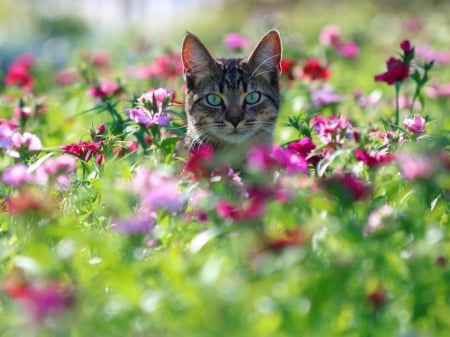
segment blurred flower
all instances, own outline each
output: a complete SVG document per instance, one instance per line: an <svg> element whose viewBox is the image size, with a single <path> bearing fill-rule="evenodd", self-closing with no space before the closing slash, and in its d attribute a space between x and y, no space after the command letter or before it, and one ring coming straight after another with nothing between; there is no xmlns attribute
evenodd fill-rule
<svg viewBox="0 0 450 337"><path fill-rule="evenodd" d="M41 191L38 193L29 189L20 189L18 192L8 197L4 201L4 205L8 213L13 214L21 214L31 212L37 212L42 217L44 217L52 212L53 208L57 205L55 200L54 200L48 195L43 195Z"/></svg>
<svg viewBox="0 0 450 337"><path fill-rule="evenodd" d="M305 61L302 72L301 77L305 79L314 80L327 80L329 79L331 74L330 70L327 66L323 66L319 60L317 59L309 59Z"/></svg>
<svg viewBox="0 0 450 337"><path fill-rule="evenodd" d="M35 61L34 56L28 54L24 54L17 57L8 68L6 76L4 78L4 84L7 86L19 86L25 91L29 92L34 84L35 80L30 72L33 65Z"/></svg>
<svg viewBox="0 0 450 337"><path fill-rule="evenodd" d="M38 151L42 150L42 144L39 138L35 135L28 132L25 132L22 134L16 132L12 136L12 138L13 146L18 149L25 149L29 151Z"/></svg>
<svg viewBox="0 0 450 337"><path fill-rule="evenodd" d="M375 168L381 165L391 162L394 158L395 157L391 154L386 153L386 150L377 152L375 153L370 153L366 150L363 150L359 148L354 149L354 154L356 158L356 159L362 162L371 168Z"/></svg>
<svg viewBox="0 0 450 337"><path fill-rule="evenodd" d="M184 168L185 171L193 174L195 178L205 178L210 176L212 171L212 167L214 155L213 148L210 146L205 144L198 147L190 151L188 159Z"/></svg>
<svg viewBox="0 0 450 337"><path fill-rule="evenodd" d="M425 132L425 128L426 120L420 116L416 114L414 114L412 118L408 118L404 120L404 124L408 130L409 131L413 133L423 133Z"/></svg>
<svg viewBox="0 0 450 337"><path fill-rule="evenodd" d="M324 27L323 27L320 33L319 37L319 41L322 45L327 46L338 46L341 40L341 35L339 27L333 25L329 25Z"/></svg>
<svg viewBox="0 0 450 337"><path fill-rule="evenodd" d="M14 133L13 129L9 124L5 123L0 123L0 149L2 149L6 150L11 149L13 145L13 141L12 137Z"/></svg>
<svg viewBox="0 0 450 337"><path fill-rule="evenodd" d="M384 306L386 303L388 299L388 295L385 289L380 285L376 289L372 291L367 294L367 298L370 304L377 310Z"/></svg>
<svg viewBox="0 0 450 337"><path fill-rule="evenodd" d="M181 60L181 56L179 52L170 52L156 58L152 65L148 66L132 67L128 68L128 72L129 76L141 79L162 78L171 80L176 79L182 74L183 68Z"/></svg>
<svg viewBox="0 0 450 337"><path fill-rule="evenodd" d="M122 89L120 85L113 81L107 80L103 80L98 84L92 87L91 87L89 91L92 97L101 99L105 99L105 98L114 96L120 93L121 93Z"/></svg>
<svg viewBox="0 0 450 337"><path fill-rule="evenodd" d="M156 214L151 215L149 216L137 213L136 215L124 220L120 219L116 219L112 221L111 225L111 229L118 232L126 234L146 234L153 230L156 225Z"/></svg>
<svg viewBox="0 0 450 337"><path fill-rule="evenodd" d="M338 103L342 100L342 95L339 94L333 91L332 87L328 84L324 84L319 87L315 88L312 88L310 91L311 100L313 104L316 108L319 108L323 106L331 104Z"/></svg>
<svg viewBox="0 0 450 337"><path fill-rule="evenodd" d="M370 190L368 186L361 180L352 174L347 173L340 175L335 175L322 181L321 184L328 192L346 202L351 202L358 201L362 200L366 198L370 195Z"/></svg>
<svg viewBox="0 0 450 337"><path fill-rule="evenodd" d="M446 97L450 97L450 83L437 83L437 82L427 87L426 86L424 90L428 97L435 99L436 98Z"/></svg>
<svg viewBox="0 0 450 337"><path fill-rule="evenodd" d="M300 228L287 230L281 235L277 237L270 237L265 245L264 250L274 251L278 252L286 248L299 246L305 244L307 240L306 234Z"/></svg>
<svg viewBox="0 0 450 337"><path fill-rule="evenodd" d="M249 48L250 44L248 40L241 35L237 33L229 33L225 35L224 40L225 47L232 51L240 51Z"/></svg>
<svg viewBox="0 0 450 337"><path fill-rule="evenodd" d="M357 44L353 42L341 42L336 48L336 52L342 57L351 59L356 58L359 56L359 48Z"/></svg>
<svg viewBox="0 0 450 337"><path fill-rule="evenodd" d="M297 60L287 58L283 58L281 62L281 75L282 77L286 77L289 81L293 81L295 79L294 70L297 64Z"/></svg>
<svg viewBox="0 0 450 337"><path fill-rule="evenodd" d="M70 179L70 175L75 171L76 167L76 159L70 155L64 154L53 159L48 159L41 165L36 169L34 177L34 182L42 185L46 184L50 181L55 183L55 187L58 189L65 189L69 188L71 184Z"/></svg>
<svg viewBox="0 0 450 337"><path fill-rule="evenodd" d="M381 81L385 82L390 85L404 80L409 77L410 71L410 64L414 56L414 49L408 40L406 40L401 42L400 46L403 51L402 59L398 59L393 57L390 57L387 62L387 72L377 75L374 78L375 81Z"/></svg>
<svg viewBox="0 0 450 337"><path fill-rule="evenodd" d="M307 173L308 171L306 159L294 151L277 146L272 147L260 146L255 146L247 153L247 161L250 169L255 172L263 172L269 170L276 170L280 169L292 174L299 173Z"/></svg>
<svg viewBox="0 0 450 337"><path fill-rule="evenodd" d="M2 180L6 185L15 186L19 186L25 183L33 181L33 176L28 172L26 164L20 163L15 165L11 166L5 168L2 175Z"/></svg>
<svg viewBox="0 0 450 337"><path fill-rule="evenodd" d="M95 67L98 68L105 68L109 67L111 60L111 55L105 50L91 50L87 51L84 51L81 56L83 60L89 63Z"/></svg>
<svg viewBox="0 0 450 337"><path fill-rule="evenodd" d="M392 207L388 205L383 205L383 206L371 212L368 217L367 221L364 226L363 233L366 236L373 233L377 230L384 226L383 225L384 219L392 215L394 211Z"/></svg>
<svg viewBox="0 0 450 337"><path fill-rule="evenodd" d="M425 45L417 45L415 48L415 54L418 58L422 58L426 61L433 61L437 65L444 66L450 64L450 51L448 50L444 50L442 51L436 50L429 46Z"/></svg>
<svg viewBox="0 0 450 337"><path fill-rule="evenodd" d="M25 280L25 277L17 273L3 279L2 288L4 293L23 308L35 320L40 321L51 315L57 314L72 307L75 302L75 294L73 289L69 286L65 285L57 280L50 280L45 282L41 282Z"/></svg>
<svg viewBox="0 0 450 337"><path fill-rule="evenodd" d="M375 90L372 92L367 96L363 94L360 90L356 90L354 93L354 97L358 105L362 108L366 108L370 107L375 106L380 102L382 95L382 94L381 90Z"/></svg>
<svg viewBox="0 0 450 337"><path fill-rule="evenodd" d="M264 215L266 208L266 202L269 192L256 187L255 187L248 190L248 197L240 202L239 204L234 204L224 200L220 200L216 205L216 211L219 217L223 218L230 219L237 222L242 221L260 218Z"/></svg>
<svg viewBox="0 0 450 337"><path fill-rule="evenodd" d="M79 77L78 73L76 69L61 69L56 75L56 76L55 80L58 85L65 86L72 84L73 84L77 81Z"/></svg>
<svg viewBox="0 0 450 337"><path fill-rule="evenodd" d="M426 179L430 178L433 172L435 163L431 159L427 157L409 153L401 153L397 155L397 160L401 173L405 179L409 180Z"/></svg>

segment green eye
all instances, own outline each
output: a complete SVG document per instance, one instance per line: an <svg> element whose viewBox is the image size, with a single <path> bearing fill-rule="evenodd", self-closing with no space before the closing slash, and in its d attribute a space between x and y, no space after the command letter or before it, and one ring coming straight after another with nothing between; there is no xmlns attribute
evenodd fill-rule
<svg viewBox="0 0 450 337"><path fill-rule="evenodd" d="M255 104L259 102L261 98L261 96L260 92L256 91L254 91L247 94L247 96L245 98L245 102L248 104Z"/></svg>
<svg viewBox="0 0 450 337"><path fill-rule="evenodd" d="M206 99L207 103L213 106L218 106L222 104L222 99L219 95L215 94L208 94L206 97Z"/></svg>

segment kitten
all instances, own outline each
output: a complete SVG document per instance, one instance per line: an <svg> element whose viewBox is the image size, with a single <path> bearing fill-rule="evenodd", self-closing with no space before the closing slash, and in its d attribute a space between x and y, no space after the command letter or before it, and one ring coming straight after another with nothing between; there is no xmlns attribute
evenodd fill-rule
<svg viewBox="0 0 450 337"><path fill-rule="evenodd" d="M280 66L282 50L280 35L276 30L271 30L265 34L247 58L213 58L207 49L195 35L188 33L183 40L182 57L186 87L186 98L187 132L185 142L186 147L191 150L203 144L209 144L215 150L223 150L230 152L244 153L251 147L255 145L271 145L273 140L273 134L278 112L280 98L279 87Z"/></svg>

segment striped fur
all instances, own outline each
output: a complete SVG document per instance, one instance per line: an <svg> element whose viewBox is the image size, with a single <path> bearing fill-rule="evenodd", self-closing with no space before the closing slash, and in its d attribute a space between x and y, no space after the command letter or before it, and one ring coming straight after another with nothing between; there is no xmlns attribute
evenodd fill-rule
<svg viewBox="0 0 450 337"><path fill-rule="evenodd" d="M202 144L210 144L214 149L234 150L245 150L257 144L271 144L273 140L273 133L278 113L280 96L279 91L279 82L281 55L281 41L277 31L272 30L265 35L247 58L213 58L206 48L196 36L188 33L183 42L182 56L186 86L186 109L188 126L185 144L188 149L192 149ZM216 106L209 103L208 95L216 96L213 101L220 103ZM249 99L256 97L260 99L255 103Z"/></svg>

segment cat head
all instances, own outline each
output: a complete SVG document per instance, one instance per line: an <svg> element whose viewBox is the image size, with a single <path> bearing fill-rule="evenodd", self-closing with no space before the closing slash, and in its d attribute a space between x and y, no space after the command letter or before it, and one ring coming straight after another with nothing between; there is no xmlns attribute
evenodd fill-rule
<svg viewBox="0 0 450 337"><path fill-rule="evenodd" d="M183 41L182 56L186 86L186 110L188 125L186 142L188 147L193 147L206 143L218 148L226 148L233 145L241 146L272 142L274 125L278 114L279 100L279 82L282 48L279 33L274 29L264 35L248 57L242 58L213 58L206 47L195 35L188 33Z"/></svg>

